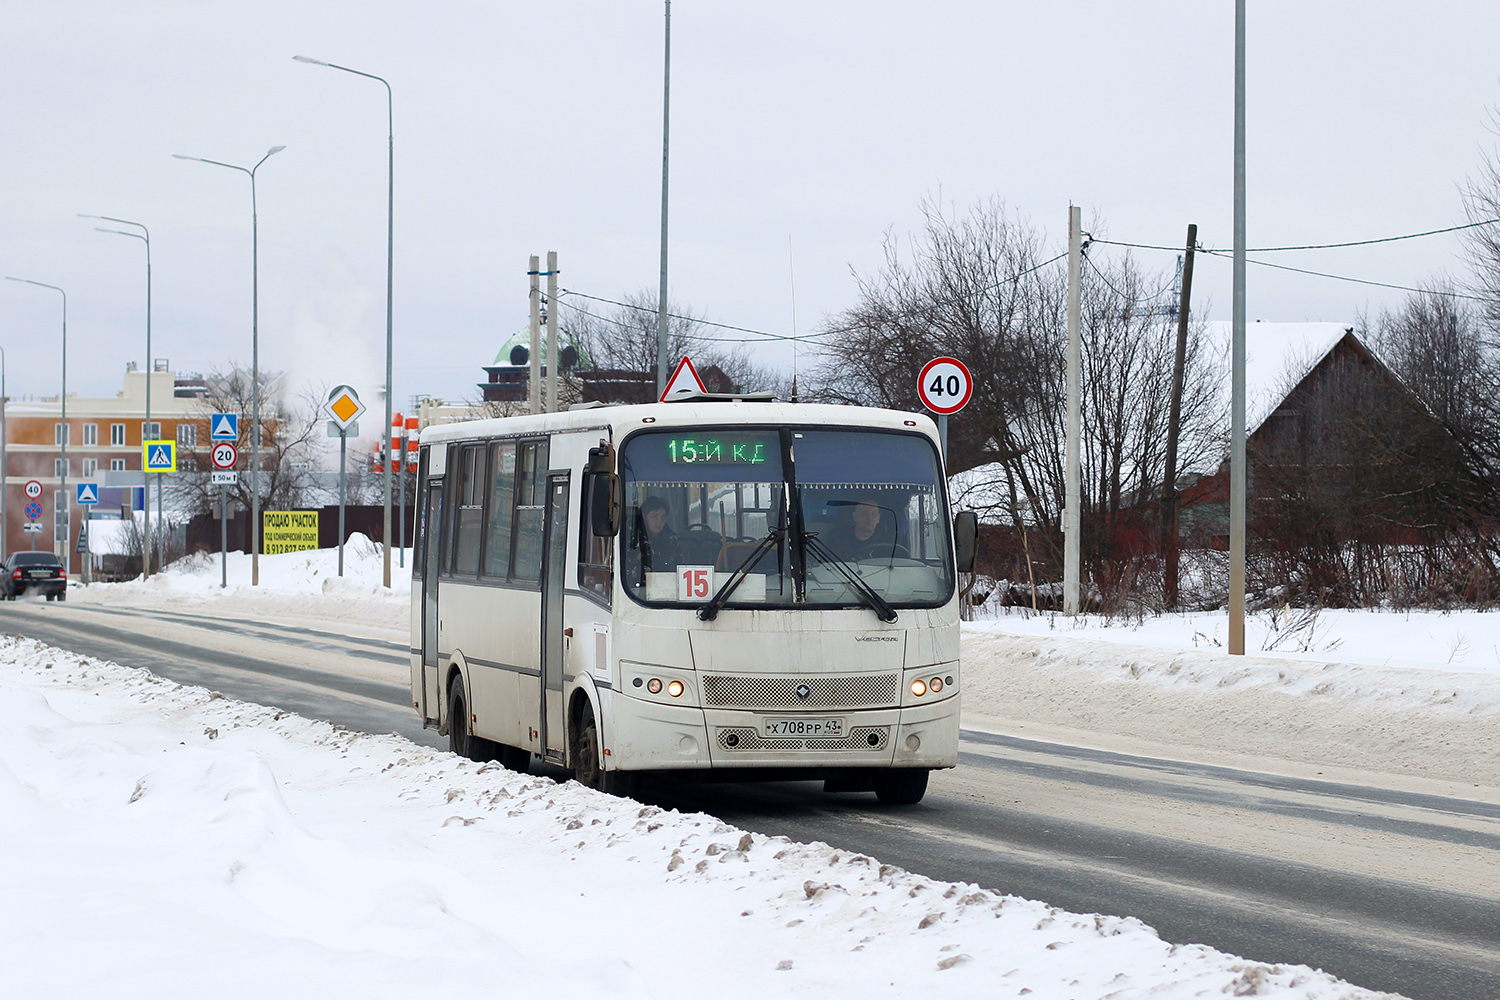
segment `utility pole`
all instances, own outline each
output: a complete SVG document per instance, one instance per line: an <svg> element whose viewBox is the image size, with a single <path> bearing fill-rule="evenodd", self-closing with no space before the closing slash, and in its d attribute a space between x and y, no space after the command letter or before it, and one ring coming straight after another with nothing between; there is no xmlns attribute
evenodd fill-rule
<svg viewBox="0 0 1500 1000"><path fill-rule="evenodd" d="M1066 390L1066 422L1064 544L1064 613L1070 617L1078 615L1080 583L1081 470L1080 463L1081 409L1081 359L1080 306L1082 245L1081 232L1081 207L1069 206L1068 323Z"/></svg>
<svg viewBox="0 0 1500 1000"><path fill-rule="evenodd" d="M559 356L557 340L558 308L556 299L558 282L557 254L554 250L547 253L547 317L546 321L547 347L546 355L547 361L545 380L546 394L546 412L556 412L558 408L558 382Z"/></svg>
<svg viewBox="0 0 1500 1000"><path fill-rule="evenodd" d="M541 398L540 373L540 258L536 255L532 255L529 260L530 292L530 349L528 394L530 414L540 413Z"/></svg>
<svg viewBox="0 0 1500 1000"><path fill-rule="evenodd" d="M1234 200L1233 247L1231 445L1230 523L1229 527L1230 583L1228 637L1228 654L1243 655L1245 650L1245 545L1247 493L1245 387L1246 345L1246 184L1245 164L1246 142L1245 74L1246 64L1246 0L1236 0L1235 21Z"/></svg>
<svg viewBox="0 0 1500 1000"><path fill-rule="evenodd" d="M1164 603L1167 610L1176 610L1179 596L1179 556L1177 522L1177 459L1191 291L1196 233L1196 224L1190 224L1187 229L1186 246L1178 311L1177 336L1165 460L1165 473L1162 496L1162 526L1161 543L1164 559Z"/></svg>

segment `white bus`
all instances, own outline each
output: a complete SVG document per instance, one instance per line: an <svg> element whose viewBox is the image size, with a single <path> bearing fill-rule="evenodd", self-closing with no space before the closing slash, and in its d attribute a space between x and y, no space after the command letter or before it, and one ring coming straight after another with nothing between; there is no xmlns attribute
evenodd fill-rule
<svg viewBox="0 0 1500 1000"><path fill-rule="evenodd" d="M428 427L422 435L412 597L412 696L425 725L449 736L454 752L524 771L534 755L573 770L581 782L628 795L641 775L746 780L821 779L829 791L872 790L887 804L919 802L930 770L956 765L960 695L958 571L972 568L975 519L970 511L951 519L935 426L926 416L890 410L700 397L663 404L607 406Z"/></svg>

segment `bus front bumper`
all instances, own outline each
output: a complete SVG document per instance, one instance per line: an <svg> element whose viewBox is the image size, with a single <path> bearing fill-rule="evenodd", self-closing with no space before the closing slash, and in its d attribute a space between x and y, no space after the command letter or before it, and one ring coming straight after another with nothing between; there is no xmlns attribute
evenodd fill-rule
<svg viewBox="0 0 1500 1000"><path fill-rule="evenodd" d="M765 713L668 705L627 698L629 710L612 713L615 723L605 737L607 767L632 770L907 768L944 768L956 766L960 698L956 695L921 706L870 710L805 713ZM763 720L827 719L831 716L843 720L842 735L835 738L775 738L764 735Z"/></svg>

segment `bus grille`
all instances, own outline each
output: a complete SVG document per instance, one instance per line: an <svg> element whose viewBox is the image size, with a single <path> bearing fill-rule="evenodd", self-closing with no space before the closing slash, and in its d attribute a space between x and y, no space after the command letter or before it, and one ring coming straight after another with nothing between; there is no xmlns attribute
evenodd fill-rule
<svg viewBox="0 0 1500 1000"><path fill-rule="evenodd" d="M896 672L886 674L830 676L806 678L747 676L704 676L705 705L712 707L758 709L783 708L849 708L897 705L899 681Z"/></svg>
<svg viewBox="0 0 1500 1000"><path fill-rule="evenodd" d="M761 737L755 728L725 728L717 730L716 740L722 750L734 752L780 750L830 750L877 751L887 748L890 735L890 726L853 727L846 736L833 739L805 738L786 739Z"/></svg>

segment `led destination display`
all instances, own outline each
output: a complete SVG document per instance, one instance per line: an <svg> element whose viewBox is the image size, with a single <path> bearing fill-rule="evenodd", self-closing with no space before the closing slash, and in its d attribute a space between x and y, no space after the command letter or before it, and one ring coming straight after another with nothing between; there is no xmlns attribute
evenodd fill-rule
<svg viewBox="0 0 1500 1000"><path fill-rule="evenodd" d="M672 465L696 464L715 465L763 465L779 452L779 440L775 434L755 433L710 433L689 436L685 435L666 436L663 441L668 462Z"/></svg>

